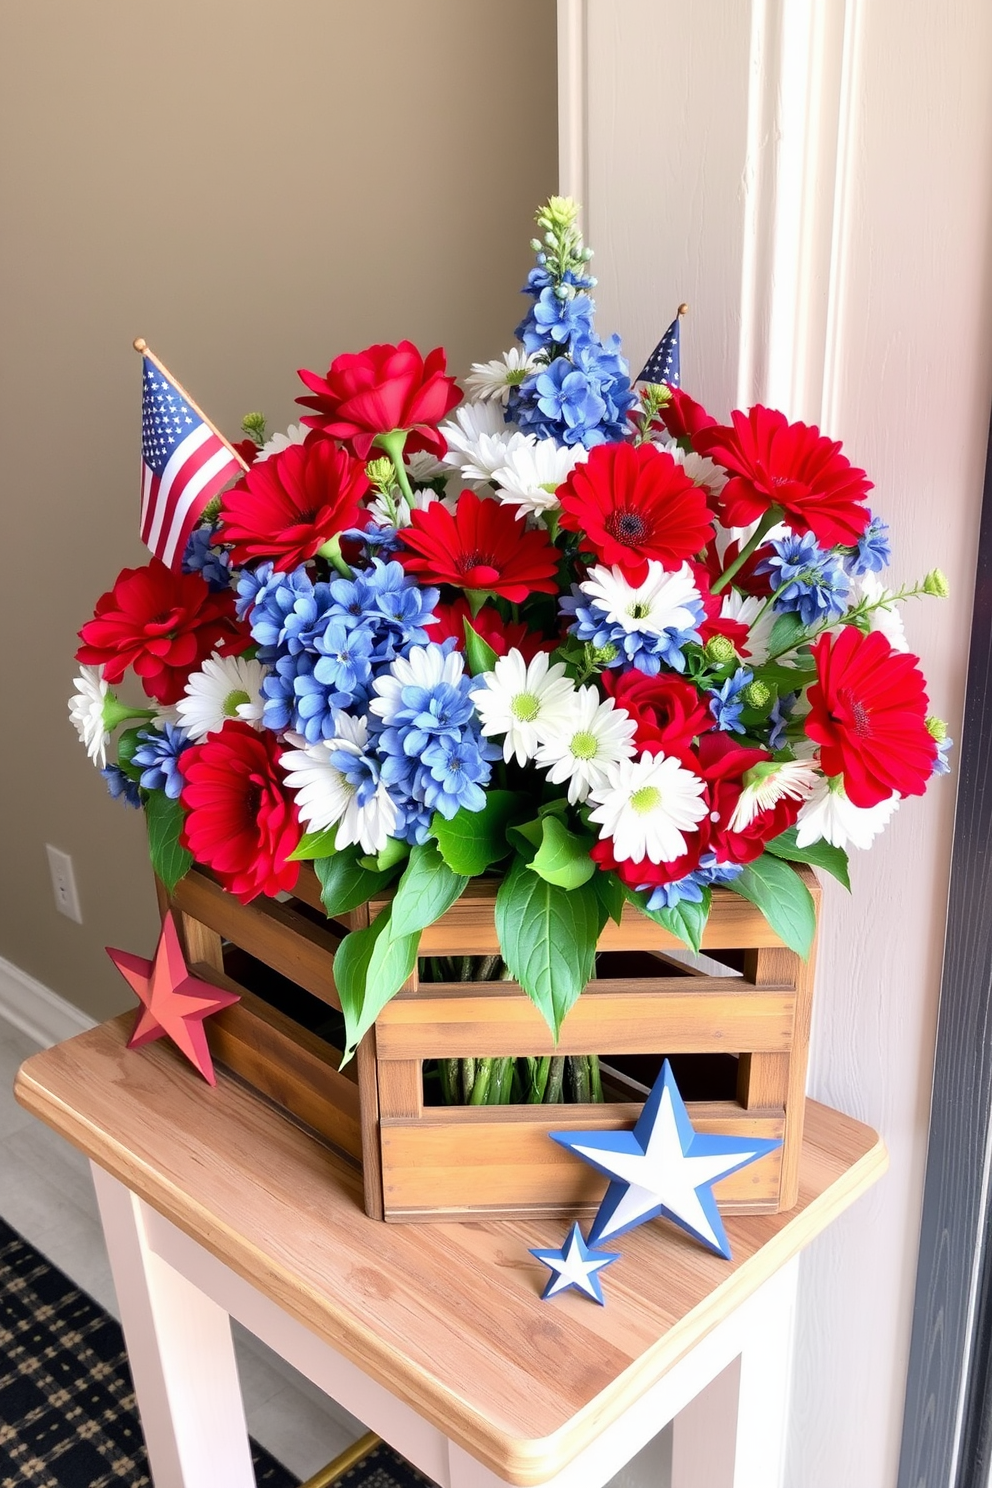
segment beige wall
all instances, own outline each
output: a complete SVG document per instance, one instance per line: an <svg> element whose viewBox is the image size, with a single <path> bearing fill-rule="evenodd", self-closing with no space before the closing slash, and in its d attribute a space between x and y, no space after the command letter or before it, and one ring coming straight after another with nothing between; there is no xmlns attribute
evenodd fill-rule
<svg viewBox="0 0 992 1488"><path fill-rule="evenodd" d="M142 333L226 432L236 431L243 412L260 407L278 429L294 418L297 366L323 369L337 352L407 336L426 348L443 342L456 372L507 347L523 306L516 291L528 266L532 210L557 185L555 0L173 0L166 12L128 0L8 0L0 9L0 408L5 433L0 496L4 557L3 729L0 733L0 954L97 1017L115 1012L130 1000L102 952L107 942L150 954L157 922L140 816L111 802L67 721L75 632L122 566L147 560L137 537L140 364L129 342ZM47 841L73 855L84 917L80 927L55 912L44 850Z"/></svg>

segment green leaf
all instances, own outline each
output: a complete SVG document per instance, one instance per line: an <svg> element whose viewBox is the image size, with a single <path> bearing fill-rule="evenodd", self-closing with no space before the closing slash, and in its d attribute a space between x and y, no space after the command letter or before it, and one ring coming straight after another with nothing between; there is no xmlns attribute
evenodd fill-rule
<svg viewBox="0 0 992 1488"><path fill-rule="evenodd" d="M623 910L626 897L624 887L615 872L599 870L592 881L603 912L601 930L607 919L611 919L619 926L622 921Z"/></svg>
<svg viewBox="0 0 992 1488"><path fill-rule="evenodd" d="M377 854L360 856L358 862L370 872L385 873L407 860L410 854L410 845L401 839L388 837L383 847Z"/></svg>
<svg viewBox="0 0 992 1488"><path fill-rule="evenodd" d="M575 889L589 881L597 870L588 852L595 839L591 836L581 836L567 829L555 815L548 814L541 819L542 839L537 851L528 865L529 869L550 883L566 889Z"/></svg>
<svg viewBox="0 0 992 1488"><path fill-rule="evenodd" d="M308 832L303 835L297 847L289 856L289 861L309 861L332 856L335 851L337 825L314 832Z"/></svg>
<svg viewBox="0 0 992 1488"><path fill-rule="evenodd" d="M479 635L467 618L463 622L465 638L465 652L468 669L471 675L477 676L484 672L492 671L498 658L496 651Z"/></svg>
<svg viewBox="0 0 992 1488"><path fill-rule="evenodd" d="M133 764L133 755L143 742L138 737L142 730L139 726L127 730L119 736L117 745L119 766L125 775L132 780L139 784L144 767Z"/></svg>
<svg viewBox="0 0 992 1488"><path fill-rule="evenodd" d="M816 930L815 906L806 886L786 861L766 853L744 868L740 875L728 882L727 887L756 905L764 915L769 925L788 947L807 960Z"/></svg>
<svg viewBox="0 0 992 1488"><path fill-rule="evenodd" d="M643 891L626 890L626 896L643 914L680 940L697 955L700 951L702 939L711 906L711 891L707 886L702 889L703 898L698 904L682 900L675 907L652 911L646 907L651 894Z"/></svg>
<svg viewBox="0 0 992 1488"><path fill-rule="evenodd" d="M497 893L495 909L496 927L503 957L510 972L538 1008L557 1040L563 1019L592 976L599 928L599 901L590 882L568 891L538 876L518 857L513 861Z"/></svg>
<svg viewBox="0 0 992 1488"><path fill-rule="evenodd" d="M171 799L158 790L149 793L145 806L151 862L155 873L170 894L192 865L193 856L180 845L179 838L185 817L185 813L178 799Z"/></svg>
<svg viewBox="0 0 992 1488"><path fill-rule="evenodd" d="M396 876L393 871L382 873L370 872L358 864L358 847L352 846L327 857L314 860L314 870L321 885L321 898L327 915L331 917L344 914L362 904L386 886Z"/></svg>
<svg viewBox="0 0 992 1488"><path fill-rule="evenodd" d="M769 654L788 651L800 643L806 632L806 628L796 612L786 612L778 616L769 635L768 644Z"/></svg>
<svg viewBox="0 0 992 1488"><path fill-rule="evenodd" d="M765 851L787 861L807 863L831 873L844 887L850 891L848 856L845 850L821 840L801 849L796 843L797 829L792 827L765 845Z"/></svg>
<svg viewBox="0 0 992 1488"><path fill-rule="evenodd" d="M420 932L392 937L391 932L391 906L387 906L368 927L350 932L342 941L334 958L333 974L345 1020L345 1049L342 1063L346 1063L353 1055L358 1044L382 1009L410 976L416 961Z"/></svg>
<svg viewBox="0 0 992 1488"><path fill-rule="evenodd" d="M508 854L507 827L514 822L525 818L532 806L527 796L516 792L496 790L488 792L485 806L481 812L471 812L462 807L450 821L435 811L431 826L431 835L436 839L440 853L447 865L457 873L469 877L477 876Z"/></svg>
<svg viewBox="0 0 992 1488"><path fill-rule="evenodd" d="M786 666L779 662L771 662L753 667L754 677L775 688L781 696L800 691L816 677L816 670Z"/></svg>
<svg viewBox="0 0 992 1488"><path fill-rule="evenodd" d="M413 847L405 870L398 884L392 907L391 934L394 938L419 932L439 918L460 896L469 882L468 877L457 874L444 862L433 842Z"/></svg>

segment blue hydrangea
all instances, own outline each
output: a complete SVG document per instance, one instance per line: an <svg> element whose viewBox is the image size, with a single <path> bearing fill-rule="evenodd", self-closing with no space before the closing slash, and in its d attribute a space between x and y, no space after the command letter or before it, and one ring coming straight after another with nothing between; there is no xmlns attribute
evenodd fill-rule
<svg viewBox="0 0 992 1488"><path fill-rule="evenodd" d="M342 774L354 793L354 798L358 807L365 807L374 796L380 781L380 773L376 764L368 754L356 755L353 751L346 749L331 750L329 757L330 764Z"/></svg>
<svg viewBox="0 0 992 1488"><path fill-rule="evenodd" d="M549 282L539 293L532 308L516 330L515 334L530 355L544 349L550 343L565 346L573 340L592 333L593 303L587 295L569 290L560 295Z"/></svg>
<svg viewBox="0 0 992 1488"><path fill-rule="evenodd" d="M701 600L690 600L686 606L694 616L695 626L681 630L669 627L659 635L638 630L630 631L618 622L609 622L608 612L586 596L578 587L573 587L572 596L561 600L562 614L574 616L569 631L581 641L590 643L602 652L614 651L613 659L602 663L611 668L631 665L647 675L658 675L663 664L672 670L681 673L685 671L684 647L690 643L700 643L701 636L698 628L704 621L704 610Z"/></svg>
<svg viewBox="0 0 992 1488"><path fill-rule="evenodd" d="M169 799L177 799L181 793L183 778L178 767L178 758L193 743L184 729L165 720L161 728L144 729L139 734L140 746L133 755L134 764L142 767L140 786L150 790L162 790Z"/></svg>
<svg viewBox="0 0 992 1488"><path fill-rule="evenodd" d="M745 704L741 694L753 679L753 673L745 668L738 668L732 677L728 678L719 689L709 689L710 707L717 729L727 732L745 733L745 727L740 718Z"/></svg>
<svg viewBox="0 0 992 1488"><path fill-rule="evenodd" d="M819 547L812 532L801 536L791 533L770 543L775 553L758 566L757 572L768 572L774 594L773 609L779 612L796 612L806 627L836 621L847 610L850 594L849 582L841 564L834 554Z"/></svg>
<svg viewBox="0 0 992 1488"><path fill-rule="evenodd" d="M140 808L141 800L138 784L134 781L116 764L110 764L103 767L100 772L106 782L109 793L113 799L122 801L125 806Z"/></svg>
<svg viewBox="0 0 992 1488"><path fill-rule="evenodd" d="M372 674L372 666L376 640L373 627L342 613L332 612L327 617L323 630L315 639L314 646L317 656L312 675L317 684L334 689L335 696L342 700L334 706L348 706L352 703L367 701Z"/></svg>
<svg viewBox="0 0 992 1488"><path fill-rule="evenodd" d="M881 572L891 562L891 548L888 525L881 519L873 516L857 545L855 551L844 559L844 566L847 572L854 576L861 576L868 572Z"/></svg>
<svg viewBox="0 0 992 1488"><path fill-rule="evenodd" d="M200 573L212 591L225 590L231 585L231 555L227 549L215 546L219 529L216 525L194 528L189 538L182 561L182 570L186 573Z"/></svg>
<svg viewBox="0 0 992 1488"><path fill-rule="evenodd" d="M718 864L714 853L706 853L701 858L698 868L678 881L654 888L647 903L647 908L652 911L675 908L679 903L702 903L704 888L733 881L743 870L743 866L731 863Z"/></svg>

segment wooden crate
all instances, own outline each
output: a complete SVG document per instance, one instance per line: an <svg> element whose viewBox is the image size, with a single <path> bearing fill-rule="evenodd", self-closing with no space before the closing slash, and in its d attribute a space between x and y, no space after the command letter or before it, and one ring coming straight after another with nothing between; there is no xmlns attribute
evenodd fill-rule
<svg viewBox="0 0 992 1488"><path fill-rule="evenodd" d="M345 930L371 922L388 898L374 899L340 924L324 920L316 878L306 866L293 899L242 905L196 868L161 903L172 907L196 972L242 993L242 1000L208 1021L208 1037L214 1057L363 1166L366 1212L391 1221L460 1218L474 1213L576 1215L595 1210L607 1180L548 1137L552 1130L628 1127L637 1119L644 1088L629 1073L605 1071L606 1104L542 1106L440 1107L424 1105L423 1061L432 1058L598 1053L606 1064L634 1056L720 1056L733 1088L687 1103L694 1126L703 1131L783 1138L783 1147L716 1185L723 1212L778 1212L797 1203L813 967L784 947L754 906L727 890L717 889L702 947L709 963L686 965L680 943L628 905L621 925L607 924L598 950L636 958L635 974L601 956L599 973L565 1020L557 1051L544 1021L515 982L419 984L416 973L381 1014L350 1065L339 1071L340 1053L285 1010L262 999L233 974L248 956L331 1010L339 1007L333 976L333 955ZM421 956L489 955L498 952L493 916L494 885L475 880L460 901L422 935ZM820 889L812 872L801 872L817 903Z"/></svg>

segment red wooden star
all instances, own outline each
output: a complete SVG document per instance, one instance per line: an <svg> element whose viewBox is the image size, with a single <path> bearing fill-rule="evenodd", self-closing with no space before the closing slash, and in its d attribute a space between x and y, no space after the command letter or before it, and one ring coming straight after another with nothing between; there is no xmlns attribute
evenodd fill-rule
<svg viewBox="0 0 992 1488"><path fill-rule="evenodd" d="M185 961L171 912L165 917L154 961L120 950L107 947L107 952L142 1003L127 1048L136 1048L164 1036L169 1037L211 1085L217 1085L203 1024L206 1017L238 1001L239 996L191 975Z"/></svg>

